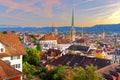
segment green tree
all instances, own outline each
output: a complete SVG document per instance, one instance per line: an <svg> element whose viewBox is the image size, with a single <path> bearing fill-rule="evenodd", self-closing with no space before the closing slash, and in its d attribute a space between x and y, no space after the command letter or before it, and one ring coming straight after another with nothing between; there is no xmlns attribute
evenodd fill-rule
<svg viewBox="0 0 120 80"><path fill-rule="evenodd" d="M65 74L64 70L65 72L65 67L60 65L55 69L55 74L53 75L53 79L56 80L62 80L64 74Z"/></svg>
<svg viewBox="0 0 120 80"><path fill-rule="evenodd" d="M91 65L86 67L88 69L84 70L84 69L80 67L76 67L72 69L69 69L65 72L67 72L65 76L64 74L64 79L62 80L104 80L104 78L103 78L98 74L95 72L97 69L98 68L92 65Z"/></svg>
<svg viewBox="0 0 120 80"><path fill-rule="evenodd" d="M42 50L40 43L38 41L36 49L39 51L43 51Z"/></svg>
<svg viewBox="0 0 120 80"><path fill-rule="evenodd" d="M40 79L43 80L62 80L64 73L64 67L63 66L59 66L53 69L48 70L47 68L43 67L41 67L39 71L36 73L39 74Z"/></svg>
<svg viewBox="0 0 120 80"><path fill-rule="evenodd" d="M40 79L43 80L106 80L100 76L100 75L95 72L97 69L98 68L93 65L87 66L85 71L82 67L77 67L71 68L73 67L67 67L59 65L59 66L53 69L49 70L48 69L43 67L41 68L40 69L38 73L36 74L39 74Z"/></svg>
<svg viewBox="0 0 120 80"><path fill-rule="evenodd" d="M97 69L97 67L91 64L90 66L87 66L86 74L87 80L104 80L99 74L95 72Z"/></svg>
<svg viewBox="0 0 120 80"><path fill-rule="evenodd" d="M3 31L3 34L7 34L7 31Z"/></svg>
<svg viewBox="0 0 120 80"><path fill-rule="evenodd" d="M28 62L24 62L23 65L23 72L26 74L33 74L37 71L36 70L34 66L29 64Z"/></svg>
<svg viewBox="0 0 120 80"><path fill-rule="evenodd" d="M86 73L84 69L80 67L76 68L77 67L74 68L76 75L74 76L74 80L86 80Z"/></svg>
<svg viewBox="0 0 120 80"><path fill-rule="evenodd" d="M30 64L35 65L39 65L40 61L40 52L35 48L36 49L32 48L28 48L26 49L27 55L24 55L23 58L24 63L26 61Z"/></svg>

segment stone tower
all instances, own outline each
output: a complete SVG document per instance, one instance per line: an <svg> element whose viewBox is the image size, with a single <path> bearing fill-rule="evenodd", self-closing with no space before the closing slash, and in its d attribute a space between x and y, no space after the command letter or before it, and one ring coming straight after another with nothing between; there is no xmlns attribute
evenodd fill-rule
<svg viewBox="0 0 120 80"><path fill-rule="evenodd" d="M76 33L74 26L74 10L72 10L72 21L70 33L71 42L75 41Z"/></svg>

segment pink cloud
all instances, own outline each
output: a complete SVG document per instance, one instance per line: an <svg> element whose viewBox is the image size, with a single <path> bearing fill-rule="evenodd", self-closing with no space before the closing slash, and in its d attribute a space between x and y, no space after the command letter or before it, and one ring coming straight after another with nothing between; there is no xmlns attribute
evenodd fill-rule
<svg viewBox="0 0 120 80"><path fill-rule="evenodd" d="M31 12L31 13L39 15L39 16L50 17L54 14L53 13L52 9L54 5L56 7L60 5L60 1L58 0L27 0L29 1L25 0L24 0L20 2L16 2L12 0L0 0L0 4L4 5L8 7L8 10L5 12L8 13L17 9L23 10L25 12ZM42 4L40 8L32 6L36 3L38 3L39 1L41 5Z"/></svg>

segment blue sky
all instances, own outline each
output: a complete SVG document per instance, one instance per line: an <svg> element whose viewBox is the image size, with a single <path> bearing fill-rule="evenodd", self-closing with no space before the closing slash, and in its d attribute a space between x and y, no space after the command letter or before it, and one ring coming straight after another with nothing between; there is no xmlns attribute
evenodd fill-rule
<svg viewBox="0 0 120 80"><path fill-rule="evenodd" d="M70 26L71 24L71 16L72 10L74 7L75 21L75 26L92 26L98 24L116 24L120 23L120 0L0 0L0 24L12 25L29 26L43 27L44 26L50 26L53 24L56 26Z"/></svg>

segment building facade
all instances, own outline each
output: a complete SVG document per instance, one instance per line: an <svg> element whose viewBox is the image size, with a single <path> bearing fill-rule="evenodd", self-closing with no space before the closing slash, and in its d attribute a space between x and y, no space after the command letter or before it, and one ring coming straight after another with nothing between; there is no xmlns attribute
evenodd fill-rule
<svg viewBox="0 0 120 80"><path fill-rule="evenodd" d="M22 45L17 36L13 33L10 33L6 34L0 34L0 59L9 64L11 64L9 65L16 69L22 72L22 56L26 54L26 53Z"/></svg>

